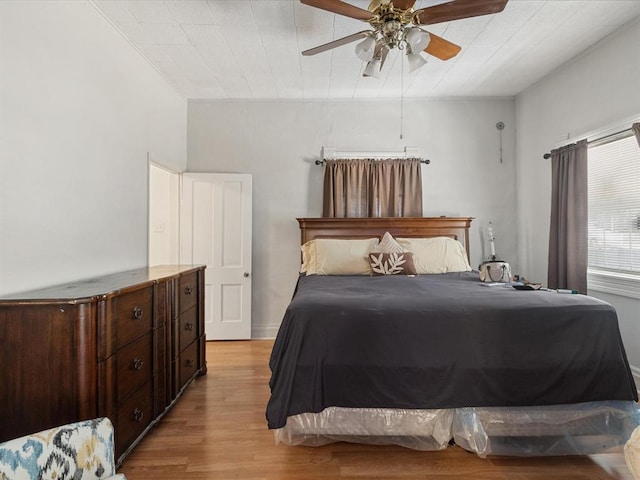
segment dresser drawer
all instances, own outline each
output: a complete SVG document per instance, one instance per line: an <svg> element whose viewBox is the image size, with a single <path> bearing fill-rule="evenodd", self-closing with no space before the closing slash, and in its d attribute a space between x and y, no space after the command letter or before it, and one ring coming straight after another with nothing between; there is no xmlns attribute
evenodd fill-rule
<svg viewBox="0 0 640 480"><path fill-rule="evenodd" d="M150 381L124 402L118 409L116 415L116 460L132 443L145 429L149 425L153 418L153 393Z"/></svg>
<svg viewBox="0 0 640 480"><path fill-rule="evenodd" d="M179 313L183 313L192 308L197 304L198 298L198 281L197 272L193 272L179 277L178 285L179 291Z"/></svg>
<svg viewBox="0 0 640 480"><path fill-rule="evenodd" d="M194 341L193 343L180 353L179 360L179 389L181 389L194 375L198 369L198 342Z"/></svg>
<svg viewBox="0 0 640 480"><path fill-rule="evenodd" d="M153 287L149 286L138 290L120 295L113 300L116 302L117 330L117 347L118 349L148 332L152 330L153 312Z"/></svg>
<svg viewBox="0 0 640 480"><path fill-rule="evenodd" d="M147 334L118 351L116 360L117 368L117 395L118 403L151 379L152 375L152 334Z"/></svg>
<svg viewBox="0 0 640 480"><path fill-rule="evenodd" d="M195 307L181 314L177 321L178 325L179 347L178 351L182 351L194 341L199 336L198 319L198 308Z"/></svg>

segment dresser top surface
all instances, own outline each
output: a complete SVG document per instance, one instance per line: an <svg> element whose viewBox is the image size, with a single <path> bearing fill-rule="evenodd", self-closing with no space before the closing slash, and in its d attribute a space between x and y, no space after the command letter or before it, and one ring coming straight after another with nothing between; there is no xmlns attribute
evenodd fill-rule
<svg viewBox="0 0 640 480"><path fill-rule="evenodd" d="M0 297L0 303L42 300L46 301L57 300L64 302L83 300L87 301L111 294L118 294L123 290L152 284L157 281L170 277L176 276L206 268L201 265L164 265L160 266L146 267L90 278L69 282L62 284L8 295Z"/></svg>

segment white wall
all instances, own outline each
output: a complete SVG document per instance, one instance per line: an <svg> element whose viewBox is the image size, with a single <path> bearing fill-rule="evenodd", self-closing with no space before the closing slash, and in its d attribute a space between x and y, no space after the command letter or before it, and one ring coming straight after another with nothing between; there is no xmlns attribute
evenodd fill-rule
<svg viewBox="0 0 640 480"><path fill-rule="evenodd" d="M0 224L0 295L146 265L147 253L147 152L153 152L165 159L176 170L183 170L186 164L186 103L87 1L12 1L0 1Z"/></svg>
<svg viewBox="0 0 640 480"><path fill-rule="evenodd" d="M180 253L179 243L180 233L179 229L180 189L181 178L179 173L167 169L150 161L149 166L149 225L148 266L178 264Z"/></svg>
<svg viewBox="0 0 640 480"><path fill-rule="evenodd" d="M542 155L568 138L575 139L633 117L640 119L640 22L631 26L609 38L518 96L516 102L517 124L518 248L518 256L523 273L532 279L546 282L551 188L550 160L543 160ZM633 365L640 366L640 301L590 291L589 293L607 300L616 307L629 360Z"/></svg>
<svg viewBox="0 0 640 480"><path fill-rule="evenodd" d="M316 217L321 215L323 169L314 164L323 146L360 150L401 150L404 146L417 147L420 155L433 161L430 165L422 167L424 190L424 216L473 216L471 239L472 266L477 266L488 254L482 241L482 233L489 219L496 223L497 251L504 259L516 259L515 133L515 104L513 99L461 100L425 100L407 99L404 108L404 140L400 139L400 101L250 101L190 102L188 108L188 172L233 172L253 174L253 338L274 336L293 292L299 266L299 230L295 217ZM503 163L500 163L499 131L494 127L499 120L507 124L503 134Z"/></svg>

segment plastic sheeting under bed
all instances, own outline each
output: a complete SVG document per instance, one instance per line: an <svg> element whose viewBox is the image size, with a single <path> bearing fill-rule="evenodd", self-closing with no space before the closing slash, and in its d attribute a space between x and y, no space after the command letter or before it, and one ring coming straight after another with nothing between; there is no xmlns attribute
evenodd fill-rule
<svg viewBox="0 0 640 480"><path fill-rule="evenodd" d="M429 410L407 409L359 408L329 407L319 413L305 413L288 417L286 426L280 429L274 430L276 444L318 446L340 441L365 444L382 445L398 445L417 450L428 451L441 450L447 447L451 438L451 430L455 409L433 409Z"/></svg>
<svg viewBox="0 0 640 480"><path fill-rule="evenodd" d="M483 457L490 455L538 456L585 455L621 450L633 431L640 423L640 410L637 403L632 401L601 401L577 404L534 407L477 407L456 409L452 430L453 438L456 444Z"/></svg>
<svg viewBox="0 0 640 480"><path fill-rule="evenodd" d="M445 450L452 438L457 445L482 457L489 455L533 456L583 455L621 450L635 428L640 425L640 409L635 401L602 401L578 404L535 407L475 407L452 409L414 410L371 408L346 408L330 407L319 413L305 413L289 417L285 427L275 430L276 443L291 445L320 446L339 441L380 445L392 444L423 451Z"/></svg>

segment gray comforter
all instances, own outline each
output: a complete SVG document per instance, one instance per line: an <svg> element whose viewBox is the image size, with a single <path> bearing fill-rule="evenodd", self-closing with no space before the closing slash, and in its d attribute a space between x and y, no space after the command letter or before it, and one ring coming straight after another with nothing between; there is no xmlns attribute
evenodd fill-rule
<svg viewBox="0 0 640 480"><path fill-rule="evenodd" d="M510 287L481 285L476 272L413 276L301 276L280 328L271 356L271 396L266 411L269 428L282 428L288 415L321 411L328 406L432 409L472 406L525 406L574 403L602 400L637 400L636 390L620 336L616 313L612 305L588 296L559 294L543 291L518 291Z"/></svg>

